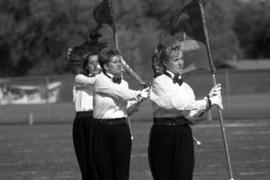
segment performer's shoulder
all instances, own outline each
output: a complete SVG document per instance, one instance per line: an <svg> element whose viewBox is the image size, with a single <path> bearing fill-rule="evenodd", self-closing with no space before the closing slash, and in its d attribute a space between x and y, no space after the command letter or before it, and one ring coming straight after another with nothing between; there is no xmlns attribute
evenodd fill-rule
<svg viewBox="0 0 270 180"><path fill-rule="evenodd" d="M167 82L168 81L168 77L167 76L163 74L158 74L160 75L154 76L153 81L154 82L165 82L163 81Z"/></svg>
<svg viewBox="0 0 270 180"><path fill-rule="evenodd" d="M75 79L80 78L86 76L83 74L77 74L73 77L75 77Z"/></svg>
<svg viewBox="0 0 270 180"><path fill-rule="evenodd" d="M95 85L100 85L100 84L104 85L105 84L110 83L111 80L106 76L105 77L104 73L98 73L100 74L96 75Z"/></svg>
<svg viewBox="0 0 270 180"><path fill-rule="evenodd" d="M99 72L101 73L96 74L96 78L99 79L105 78L106 77L103 72Z"/></svg>
<svg viewBox="0 0 270 180"><path fill-rule="evenodd" d="M74 78L75 82L78 81L82 80L83 79L87 78L88 77L83 74L76 74Z"/></svg>
<svg viewBox="0 0 270 180"><path fill-rule="evenodd" d="M101 72L98 73L94 75L96 76L92 76L97 79L98 78L103 75L105 75Z"/></svg>
<svg viewBox="0 0 270 180"><path fill-rule="evenodd" d="M129 83L124 79L122 79L121 82L122 83L126 86L129 86Z"/></svg>
<svg viewBox="0 0 270 180"><path fill-rule="evenodd" d="M94 75L88 76L84 74L76 74L74 79L76 80L89 79L94 80L101 74L99 73Z"/></svg>
<svg viewBox="0 0 270 180"><path fill-rule="evenodd" d="M184 82L183 82L182 86L187 89L191 91L193 91L193 89L188 83Z"/></svg>

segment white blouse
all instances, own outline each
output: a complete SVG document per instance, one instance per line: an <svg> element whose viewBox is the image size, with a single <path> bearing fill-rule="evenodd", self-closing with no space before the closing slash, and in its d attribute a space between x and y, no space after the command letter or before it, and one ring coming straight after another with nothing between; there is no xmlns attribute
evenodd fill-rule
<svg viewBox="0 0 270 180"><path fill-rule="evenodd" d="M207 100L195 100L195 96L193 91L191 87L187 83L183 82L181 86L176 83L173 83L173 80L165 74L163 74L153 79L152 85L150 91L150 98L152 102L153 106L153 116L157 118L174 117L184 116L186 119L193 120L199 119L204 113L207 108Z"/></svg>
<svg viewBox="0 0 270 180"><path fill-rule="evenodd" d="M82 74L79 74L75 76L73 90L73 100L76 112L83 111L93 111L93 101L94 83L98 75L91 77L86 76Z"/></svg>
<svg viewBox="0 0 270 180"><path fill-rule="evenodd" d="M94 118L99 119L127 118L127 108L138 101L137 97L141 91L137 91L129 89L128 84L125 80L122 79L120 84L115 83L108 77L105 74L101 73L96 79L94 86L95 91L94 96L94 112L93 114Z"/></svg>

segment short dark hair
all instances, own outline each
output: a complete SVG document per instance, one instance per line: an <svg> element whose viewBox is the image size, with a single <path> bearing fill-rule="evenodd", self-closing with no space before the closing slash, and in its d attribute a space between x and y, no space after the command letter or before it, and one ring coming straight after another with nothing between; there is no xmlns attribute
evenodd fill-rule
<svg viewBox="0 0 270 180"><path fill-rule="evenodd" d="M115 56L119 56L120 54L121 53L117 50L112 48L107 48L103 50L102 50L99 55L98 57L98 61L103 72L105 73L105 70L104 65L110 62L112 57Z"/></svg>

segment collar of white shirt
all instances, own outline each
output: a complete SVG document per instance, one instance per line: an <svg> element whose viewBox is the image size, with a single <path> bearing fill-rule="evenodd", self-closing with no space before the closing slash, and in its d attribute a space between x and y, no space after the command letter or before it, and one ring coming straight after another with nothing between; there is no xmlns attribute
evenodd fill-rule
<svg viewBox="0 0 270 180"><path fill-rule="evenodd" d="M168 70L165 71L169 74L170 74L172 79L174 78L175 74ZM180 73L178 78L181 79L182 78L181 75Z"/></svg>
<svg viewBox="0 0 270 180"><path fill-rule="evenodd" d="M105 74L104 72L104 75L111 79L114 83L119 84L121 83L122 77L120 76L118 77L106 72Z"/></svg>
<svg viewBox="0 0 270 180"><path fill-rule="evenodd" d="M111 78L115 77L111 74L107 72L103 73Z"/></svg>

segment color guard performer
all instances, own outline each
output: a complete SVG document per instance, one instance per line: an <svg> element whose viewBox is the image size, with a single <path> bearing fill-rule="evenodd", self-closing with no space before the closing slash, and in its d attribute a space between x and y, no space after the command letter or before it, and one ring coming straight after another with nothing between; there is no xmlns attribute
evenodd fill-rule
<svg viewBox="0 0 270 180"><path fill-rule="evenodd" d="M195 100L195 96L191 87L186 83L182 81L181 76L183 69L184 60L180 42L174 42L171 46L163 47L155 58L159 58L159 65L163 66L154 71L158 72L158 76L153 79L152 86L150 90L150 98L153 104L153 125L150 133L148 154L149 158L150 167L154 180L192 180L194 165L194 150L192 132L190 125L200 121L211 107L216 106L222 109L221 85L219 84L213 88L205 98L200 100Z"/></svg>
<svg viewBox="0 0 270 180"><path fill-rule="evenodd" d="M131 149L131 136L127 121L129 109L139 105L144 99L148 98L149 92L149 87L140 91L137 91L129 89L128 83L121 78L121 64L120 59L121 57L118 51L113 49L108 49L99 54L99 62L102 69L102 73L97 78L95 82L94 107L94 119L96 126L93 138L94 159L98 174L99 180L129 180L129 172Z"/></svg>
<svg viewBox="0 0 270 180"><path fill-rule="evenodd" d="M92 142L93 129L94 129L92 121L93 121L93 103L94 83L98 75L101 71L98 65L98 52L90 51L83 62L78 62L76 69L77 73L74 78L73 95L73 100L76 112L75 119L73 125L73 142L77 159L80 167L82 178L84 180L97 180L97 175L95 166L93 161ZM70 56L72 49L69 49L68 58L72 58ZM83 63L82 67L81 69L81 65L78 66L78 64Z"/></svg>

